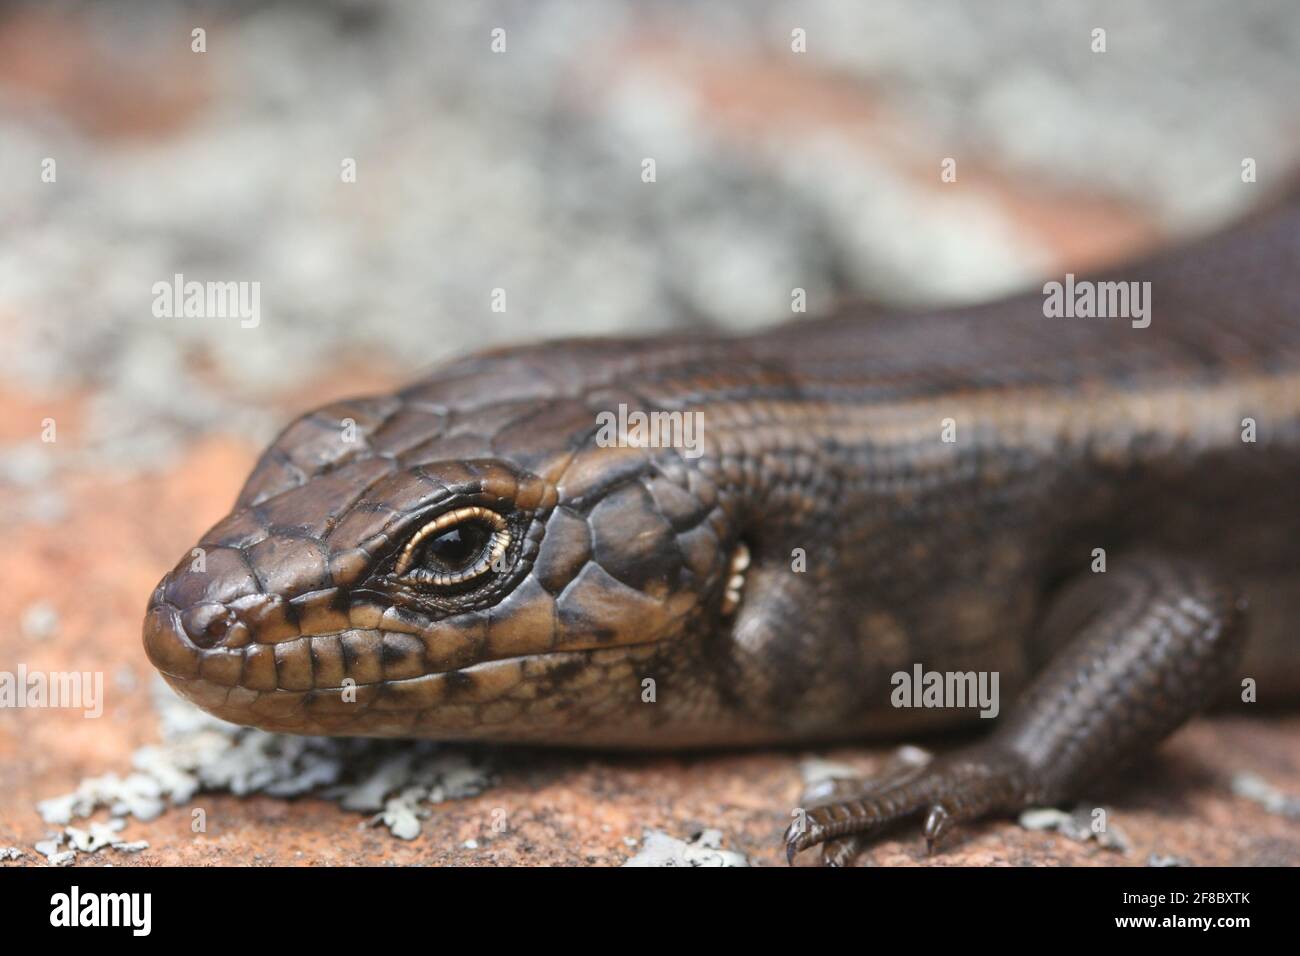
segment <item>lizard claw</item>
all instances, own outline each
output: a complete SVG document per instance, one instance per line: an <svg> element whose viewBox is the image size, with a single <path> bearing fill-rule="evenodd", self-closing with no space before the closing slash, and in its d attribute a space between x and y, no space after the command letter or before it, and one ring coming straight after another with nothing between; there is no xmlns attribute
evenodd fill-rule
<svg viewBox="0 0 1300 956"><path fill-rule="evenodd" d="M812 823L806 827L802 825L800 821L794 821L787 829L784 835L784 839L786 850L787 862L791 865L797 853L809 846L822 842L827 838L822 827Z"/></svg>
<svg viewBox="0 0 1300 956"><path fill-rule="evenodd" d="M942 804L936 804L930 808L923 830L927 846L927 854L933 855L937 846L942 839L951 829L953 821L952 817Z"/></svg>
<svg viewBox="0 0 1300 956"><path fill-rule="evenodd" d="M995 747L977 746L908 770L879 782L865 784L855 795L846 795L807 809L803 816L786 830L785 843L788 862L801 850L830 840L821 859L828 865L848 865L868 840L901 823L924 814L923 832L928 852L932 855L957 823L976 819L991 812L1018 807L1023 787L1019 761Z"/></svg>

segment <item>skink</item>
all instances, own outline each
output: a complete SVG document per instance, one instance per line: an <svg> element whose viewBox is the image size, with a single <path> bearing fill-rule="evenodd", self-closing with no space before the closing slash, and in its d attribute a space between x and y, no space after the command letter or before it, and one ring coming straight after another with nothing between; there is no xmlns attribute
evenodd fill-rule
<svg viewBox="0 0 1300 956"><path fill-rule="evenodd" d="M789 854L819 844L826 863L847 863L873 835L916 818L933 844L956 822L1072 798L1084 783L1141 755L1215 697L1253 686L1265 702L1298 696L1300 661L1293 639L1300 601L1300 212L1295 203L1199 244L1096 278L1148 285L1149 321L1052 314L1043 291L959 310L900 313L858 309L749 336L564 341L498 350L454 362L399 392L333 404L297 419L263 455L233 508L159 584L149 603L143 638L149 658L180 693L224 719L283 732L674 748L909 734L979 718L971 707L900 705L899 673L995 674L1007 702L988 736L937 758L823 794L786 833Z"/></svg>

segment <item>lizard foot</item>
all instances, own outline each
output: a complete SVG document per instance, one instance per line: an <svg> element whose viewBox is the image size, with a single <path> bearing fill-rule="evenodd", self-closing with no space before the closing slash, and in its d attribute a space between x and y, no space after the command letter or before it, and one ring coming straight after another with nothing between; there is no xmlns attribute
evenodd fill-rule
<svg viewBox="0 0 1300 956"><path fill-rule="evenodd" d="M988 738L916 767L909 768L855 793L840 793L798 815L785 835L788 859L809 846L848 839L867 840L908 819L924 816L924 834L931 852L955 824L995 813L1010 813L1031 805L1050 805L1074 797L1087 782L1147 752L1223 688L1240 655L1246 630L1239 626L1244 606L1233 588L1200 562L1149 554L1130 556L1104 576L1084 574L1062 588L1046 617L1042 635L1057 650ZM852 860L854 844L843 842L826 850L826 861L840 865Z"/></svg>
<svg viewBox="0 0 1300 956"><path fill-rule="evenodd" d="M992 812L1015 809L1023 800L1024 782L1023 765L1014 756L984 742L935 759L896 761L879 778L863 783L840 779L805 792L812 805L785 831L786 856L791 862L798 852L821 843L823 864L831 866L849 866L870 841L894 826L924 815L923 833L931 853L957 823L973 820Z"/></svg>
<svg viewBox="0 0 1300 956"><path fill-rule="evenodd" d="M808 781L801 797L801 807L811 809L822 807L882 790L890 786L901 777L929 763L934 758L931 753L915 746L902 746L888 756L874 775L866 777L860 775L824 777ZM826 840L821 847L821 863L830 867L850 867L868 844L868 837L854 834Z"/></svg>

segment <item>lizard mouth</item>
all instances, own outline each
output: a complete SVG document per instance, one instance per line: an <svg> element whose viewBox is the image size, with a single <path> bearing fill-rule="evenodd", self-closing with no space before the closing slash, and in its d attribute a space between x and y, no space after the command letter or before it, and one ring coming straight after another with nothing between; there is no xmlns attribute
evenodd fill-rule
<svg viewBox="0 0 1300 956"><path fill-rule="evenodd" d="M180 622L174 610L157 604L147 614L143 630L144 647L151 662L164 675L177 680L201 679L216 685L263 691L331 691L461 673L487 663L659 643L658 635L612 644L597 634L566 639L562 646L540 646L535 649L494 649L490 642L470 639L457 642L454 630L432 634L376 628L347 627L275 642L247 640L208 647ZM429 644L440 645L435 653L430 651Z"/></svg>
<svg viewBox="0 0 1300 956"><path fill-rule="evenodd" d="M172 606L159 602L149 609L142 634L147 656L174 690L206 711L231 722L281 732L338 735L485 737L526 717L531 722L554 712L588 704L602 682L627 680L629 694L636 692L632 663L653 654L658 636L609 646L594 635L523 653L494 652L490 642L472 640L442 627L434 637L380 629L348 627L272 643L254 641L230 627L224 632L242 639L205 647ZM435 643L440 653L428 653Z"/></svg>
<svg viewBox="0 0 1300 956"><path fill-rule="evenodd" d="M279 688L258 691L242 685L226 686L202 678L180 677L162 670L162 676L177 693L220 719L273 732L319 735L372 736L435 736L445 739L520 738L522 730L545 736L546 729L554 725L557 737L591 723L600 712L602 703L639 693L638 664L657 650L655 641L607 648L555 651L482 661L461 668L364 684L294 690Z"/></svg>

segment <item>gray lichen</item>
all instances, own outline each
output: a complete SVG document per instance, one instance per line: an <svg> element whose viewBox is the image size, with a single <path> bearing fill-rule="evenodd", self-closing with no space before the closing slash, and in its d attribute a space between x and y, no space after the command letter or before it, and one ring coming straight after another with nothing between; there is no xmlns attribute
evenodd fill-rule
<svg viewBox="0 0 1300 956"><path fill-rule="evenodd" d="M1256 774L1245 772L1236 774L1232 779L1231 788L1233 793L1257 803L1269 812L1293 819L1300 819L1300 795L1285 793Z"/></svg>
<svg viewBox="0 0 1300 956"><path fill-rule="evenodd" d="M106 809L111 817L108 828L82 832L69 827L64 831L73 849L93 853L130 818L153 820L170 807L191 803L199 793L264 794L286 798L309 794L336 801L343 810L373 814L371 823L385 825L398 839L415 839L435 804L482 793L491 783L490 769L460 750L427 742L380 741L280 735L230 724L203 713L178 697L159 679L155 684L155 701L160 714L163 742L139 749L133 757L134 772L124 775L113 773L86 779L73 792L39 802L37 810L47 823L63 826ZM63 844L45 842L41 852L48 857Z"/></svg>
<svg viewBox="0 0 1300 956"><path fill-rule="evenodd" d="M1071 840L1083 843L1094 841L1104 849L1120 853L1127 853L1130 848L1130 843L1124 831L1108 819L1104 828L1094 826L1095 808L1081 804L1072 812L1067 813L1056 808L1033 808L1023 811L1019 817L1019 824L1027 830L1049 830L1057 832Z"/></svg>
<svg viewBox="0 0 1300 956"><path fill-rule="evenodd" d="M715 829L705 829L694 834L684 841L658 830L645 830L641 850L624 863L624 867L747 867L751 864L743 854L721 849L722 833Z"/></svg>

